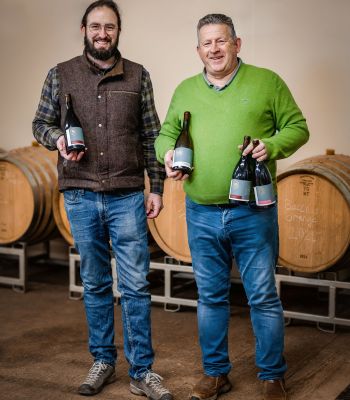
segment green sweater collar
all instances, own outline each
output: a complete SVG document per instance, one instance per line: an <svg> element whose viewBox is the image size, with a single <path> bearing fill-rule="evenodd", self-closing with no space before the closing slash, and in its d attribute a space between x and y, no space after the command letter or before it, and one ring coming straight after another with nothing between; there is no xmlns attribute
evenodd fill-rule
<svg viewBox="0 0 350 400"><path fill-rule="evenodd" d="M239 57L238 59L238 63L232 75L228 81L226 82L224 86L220 87L215 85L208 80L207 74L205 68L204 69L202 73L202 75L204 79L208 86L216 91L222 91L228 87L234 79L237 74L240 67L242 63L242 61Z"/></svg>

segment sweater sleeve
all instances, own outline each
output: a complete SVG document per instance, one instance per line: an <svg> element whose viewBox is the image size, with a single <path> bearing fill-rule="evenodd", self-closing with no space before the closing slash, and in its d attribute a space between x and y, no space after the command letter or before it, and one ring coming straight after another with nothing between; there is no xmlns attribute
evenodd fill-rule
<svg viewBox="0 0 350 400"><path fill-rule="evenodd" d="M276 134L270 138L262 139L267 149L268 159L275 160L286 158L293 154L299 148L309 140L309 133L305 118L296 103L289 89L283 80L275 74L276 80L276 88L273 106L273 111L276 128Z"/></svg>
<svg viewBox="0 0 350 400"><path fill-rule="evenodd" d="M155 142L155 146L156 154L158 161L164 164L164 159L166 152L174 148L176 140L181 130L181 121L179 117L179 113L177 109L177 92L176 90L171 100L170 104L164 123L163 123L158 137Z"/></svg>

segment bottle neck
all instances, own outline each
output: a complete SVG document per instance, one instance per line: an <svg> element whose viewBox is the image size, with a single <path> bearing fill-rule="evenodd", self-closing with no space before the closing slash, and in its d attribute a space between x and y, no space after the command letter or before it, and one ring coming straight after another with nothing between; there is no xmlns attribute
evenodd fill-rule
<svg viewBox="0 0 350 400"><path fill-rule="evenodd" d="M66 108L67 110L71 109L72 105L71 107L71 99L70 95L66 95L66 100L65 98L66 102Z"/></svg>
<svg viewBox="0 0 350 400"><path fill-rule="evenodd" d="M189 121L185 119L183 123L183 126L182 131L186 133L184 134L188 134L188 131Z"/></svg>

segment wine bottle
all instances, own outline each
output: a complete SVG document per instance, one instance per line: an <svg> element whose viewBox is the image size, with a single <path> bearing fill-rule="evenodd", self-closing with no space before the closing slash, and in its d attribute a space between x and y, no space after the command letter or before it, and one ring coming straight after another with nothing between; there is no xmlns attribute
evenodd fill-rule
<svg viewBox="0 0 350 400"><path fill-rule="evenodd" d="M80 151L85 151L85 147L84 136L82 128L80 123L73 109L72 102L70 93L65 95L66 107L67 111L65 119L65 138L66 150L67 154L73 151L82 152Z"/></svg>
<svg viewBox="0 0 350 400"><path fill-rule="evenodd" d="M192 174L193 158L193 145L190 137L189 130L190 119L191 115L189 111L184 112L183 123L182 129L176 141L174 150L173 159L172 169L181 171L185 174Z"/></svg>
<svg viewBox="0 0 350 400"><path fill-rule="evenodd" d="M244 136L244 138L242 150L242 154L240 158L233 171L232 176L229 195L229 202L236 204L242 204L242 202L248 202L250 198L250 194L251 190L253 177L251 165L251 154L243 155L243 152L250 143L250 136Z"/></svg>
<svg viewBox="0 0 350 400"><path fill-rule="evenodd" d="M269 170L267 166L264 161L260 161L253 159L255 161L254 172L253 185L255 198L255 202L256 206L261 207L268 208L273 206L276 201L272 182L272 178ZM253 149L259 145L259 140L253 140Z"/></svg>

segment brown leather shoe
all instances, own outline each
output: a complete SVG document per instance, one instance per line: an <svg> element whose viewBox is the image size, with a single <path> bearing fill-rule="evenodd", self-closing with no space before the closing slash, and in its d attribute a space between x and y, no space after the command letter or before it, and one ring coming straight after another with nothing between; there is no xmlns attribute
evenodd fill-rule
<svg viewBox="0 0 350 400"><path fill-rule="evenodd" d="M219 395L227 392L231 390L232 385L227 376L228 375L223 375L216 377L209 376L204 374L203 376L197 383L194 387L190 396L190 400L216 400Z"/></svg>
<svg viewBox="0 0 350 400"><path fill-rule="evenodd" d="M263 383L263 400L286 400L288 399L286 390L284 380L264 380Z"/></svg>

